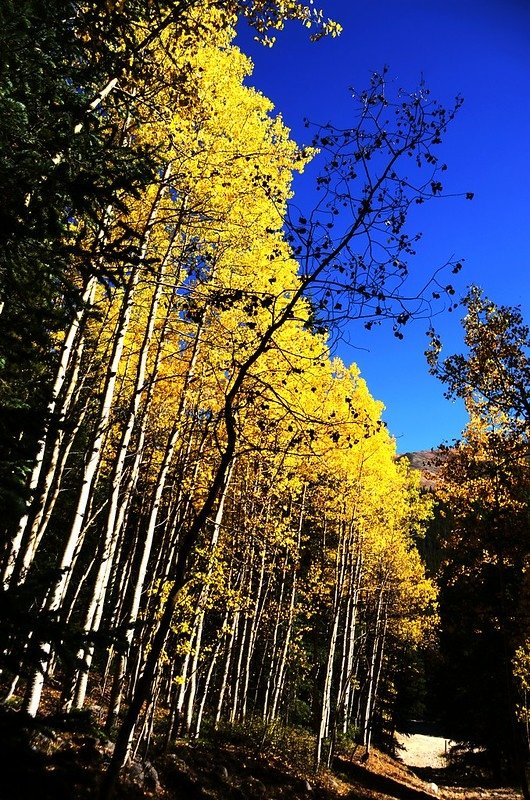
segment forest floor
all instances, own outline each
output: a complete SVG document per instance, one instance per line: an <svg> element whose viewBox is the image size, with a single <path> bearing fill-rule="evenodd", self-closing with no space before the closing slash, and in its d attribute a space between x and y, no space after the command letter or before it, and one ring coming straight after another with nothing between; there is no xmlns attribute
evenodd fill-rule
<svg viewBox="0 0 530 800"><path fill-rule="evenodd" d="M396 759L373 748L368 759L363 758L363 750L359 748L336 758L332 769L313 774L300 751L298 759L291 753L235 741L177 743L170 751L153 758L150 764L133 761L128 768L116 793L116 800L250 800L423 800L518 800L521 795L513 788L495 786L481 767L444 766L438 758L441 741L428 741L434 737L415 734L397 746L399 755ZM15 712L3 708L0 712L0 800L97 800L99 782L112 753L112 744L79 718L75 723L43 718L34 729L29 729ZM404 761L417 761L421 755L423 766L410 767Z"/></svg>

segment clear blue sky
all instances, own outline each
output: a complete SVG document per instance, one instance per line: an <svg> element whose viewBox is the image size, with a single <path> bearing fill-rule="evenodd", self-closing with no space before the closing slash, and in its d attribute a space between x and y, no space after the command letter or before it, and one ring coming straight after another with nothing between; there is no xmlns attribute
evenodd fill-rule
<svg viewBox="0 0 530 800"><path fill-rule="evenodd" d="M424 234L410 270L426 276L453 256L464 260L464 269L454 285L460 295L470 283L480 284L494 302L521 306L530 323L530 2L526 0L380 0L372 4L355 0L315 0L315 4L344 26L340 38L309 43L307 30L288 24L271 50L256 44L245 30L236 42L255 62L251 83L271 99L298 143L308 143L308 132L303 125L304 116L317 123L345 123L351 103L349 87L367 87L370 75L387 64L397 84L412 90L423 76L434 98L448 105L457 94L464 96L464 105L446 136L440 154L450 169L444 176L448 191L474 191L475 200L446 199L423 206L411 230ZM348 363L357 362L372 394L386 404L385 419L402 452L433 447L458 437L467 419L461 406L443 399L443 387L428 373L423 353L426 345L425 322L410 327L404 341L394 339L390 325L367 333L357 324L348 330L351 346L340 345L339 354ZM434 322L444 341L446 355L463 349L459 312L440 315ZM310 193L308 177L295 181L297 205Z"/></svg>

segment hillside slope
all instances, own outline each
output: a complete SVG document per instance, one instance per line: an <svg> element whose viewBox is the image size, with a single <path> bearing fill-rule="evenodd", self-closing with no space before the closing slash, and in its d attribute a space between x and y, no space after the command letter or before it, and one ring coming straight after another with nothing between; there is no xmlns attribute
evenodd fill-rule
<svg viewBox="0 0 530 800"><path fill-rule="evenodd" d="M325 770L316 775L310 769L307 754L299 753L296 759L283 753L238 743L179 742L168 752L157 756L149 764L134 759L127 768L116 794L116 800L206 800L249 800L261 798L265 800L407 800L484 800L489 797L498 800L517 800L519 794L509 789L439 788L421 777L398 760L374 749L368 759L363 758L363 751L359 749L335 759L333 770ZM32 730L24 726L18 714L7 709L0 712L0 733L3 744L0 750L0 796L2 800L97 800L99 782L112 751L112 744L89 727L83 728L79 718L73 731L70 724L44 719Z"/></svg>

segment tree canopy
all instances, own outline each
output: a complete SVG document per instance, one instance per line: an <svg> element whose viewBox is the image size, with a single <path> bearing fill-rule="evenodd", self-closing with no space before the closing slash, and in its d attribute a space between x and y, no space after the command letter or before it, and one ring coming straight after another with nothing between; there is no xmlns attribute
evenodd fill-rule
<svg viewBox="0 0 530 800"><path fill-rule="evenodd" d="M66 712L91 705L100 679L109 689L99 706L117 743L101 796L108 797L131 746L148 748L154 730L169 742L176 734L198 735L206 717L214 727L260 717L265 723L296 718L314 731L316 763L331 759L337 738L353 730L366 749L392 725L397 670L431 634L437 619L436 592L415 547L432 512L413 472L396 457L395 443L382 422L382 404L373 399L358 370L332 357L333 335L343 322L357 320L368 327L389 320L398 338L411 317L426 315L439 294L453 295L437 271L423 294L410 297L406 287L415 240L406 227L408 209L442 193L437 147L454 114L432 100L425 88L391 97L382 73L355 99L350 129L318 128L310 145L298 146L268 100L246 83L251 63L232 43L237 19L245 16L265 40L289 18L313 27L314 36L339 32L319 11L297 2L210 2L89 4L28 3L4 5L0 39L4 54L0 88L10 112L0 126L6 204L0 287L2 437L5 514L3 562L5 688L30 718L37 715L53 675ZM326 159L318 182L323 201L305 218L291 206L292 178L319 150Z"/></svg>

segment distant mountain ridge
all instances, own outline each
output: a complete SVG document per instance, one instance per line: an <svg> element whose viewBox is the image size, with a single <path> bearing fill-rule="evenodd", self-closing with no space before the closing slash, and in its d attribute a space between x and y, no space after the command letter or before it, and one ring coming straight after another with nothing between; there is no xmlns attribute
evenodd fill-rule
<svg viewBox="0 0 530 800"><path fill-rule="evenodd" d="M430 489L434 489L436 484L441 467L447 458L449 450L433 449L431 450L425 450L403 453L401 457L407 458L412 468L421 472L421 484L423 488Z"/></svg>

